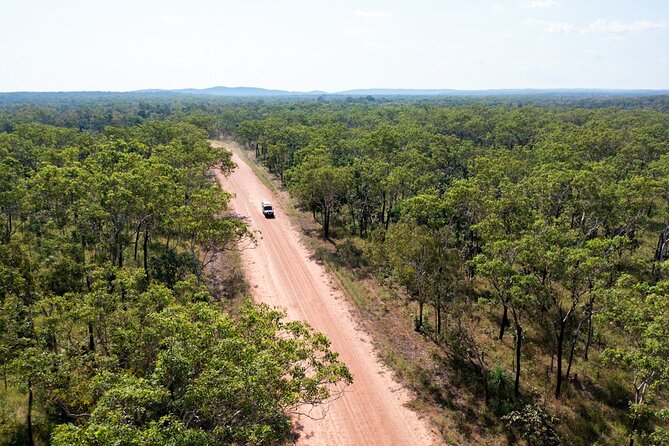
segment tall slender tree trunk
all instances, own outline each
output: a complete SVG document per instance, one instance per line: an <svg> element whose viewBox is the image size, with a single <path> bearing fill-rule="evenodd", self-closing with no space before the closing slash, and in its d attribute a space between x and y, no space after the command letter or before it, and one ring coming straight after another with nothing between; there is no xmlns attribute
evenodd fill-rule
<svg viewBox="0 0 669 446"><path fill-rule="evenodd" d="M141 230L141 223L138 223L136 231L136 235L134 245L134 261L137 262L138 254L138 247Z"/></svg>
<svg viewBox="0 0 669 446"><path fill-rule="evenodd" d="M323 206L323 223L324 237L325 239L329 239L330 226L330 212L327 206Z"/></svg>
<svg viewBox="0 0 669 446"><path fill-rule="evenodd" d="M351 220L351 226L352 224L351 233L354 236L357 230L357 227L355 215L355 210L353 205L349 203L349 212Z"/></svg>
<svg viewBox="0 0 669 446"><path fill-rule="evenodd" d="M516 346L515 350L516 358L516 368L514 389L514 393L517 399L519 397L519 393L521 366L521 356L522 334L522 328L517 319L518 318L514 318L516 327Z"/></svg>
<svg viewBox="0 0 669 446"><path fill-rule="evenodd" d="M560 320L560 325L559 334L557 340L557 356L556 381L555 398L559 398L561 394L562 380L562 362L564 341L565 323L564 319Z"/></svg>
<svg viewBox="0 0 669 446"><path fill-rule="evenodd" d="M13 231L12 224L12 215L10 211L8 214L8 218L6 228L6 242L9 243L11 239L12 229Z"/></svg>
<svg viewBox="0 0 669 446"><path fill-rule="evenodd" d="M584 349L584 360L587 361L589 360L589 349L591 344L593 333L592 315L592 311L590 311L588 317L588 326L585 346Z"/></svg>
<svg viewBox="0 0 669 446"><path fill-rule="evenodd" d="M568 381L569 379L574 357L575 349L578 339L583 323L587 322L589 315L588 315L579 322L578 326L574 332L572 336L569 357L568 361L568 365L565 376L565 381Z"/></svg>
<svg viewBox="0 0 669 446"><path fill-rule="evenodd" d="M500 329L499 335L498 337L500 341L504 339L503 338L505 332L505 328L509 325L508 310L508 306L505 304L503 304L503 314Z"/></svg>
<svg viewBox="0 0 669 446"><path fill-rule="evenodd" d="M578 332L573 336L572 341L572 343L571 343L567 369L565 375L565 380L568 381L570 375L571 369L573 362L574 355L576 343L577 342Z"/></svg>
<svg viewBox="0 0 669 446"><path fill-rule="evenodd" d="M638 417L634 415L630 429L630 438L628 446L634 446L635 440L635 435L637 428L638 421Z"/></svg>
<svg viewBox="0 0 669 446"><path fill-rule="evenodd" d="M145 275L148 279L149 277L148 262L148 254L149 246L148 248L149 234L148 229L145 229L144 233L143 242L143 264Z"/></svg>
<svg viewBox="0 0 669 446"><path fill-rule="evenodd" d="M28 446L34 446L33 430L32 421L32 415L33 397L32 382L30 378L28 381L28 401L27 420L27 424Z"/></svg>
<svg viewBox="0 0 669 446"><path fill-rule="evenodd" d="M93 324L89 322L88 325L89 346L89 351L94 352L95 350L94 332L93 328Z"/></svg>
<svg viewBox="0 0 669 446"><path fill-rule="evenodd" d="M382 194L382 202L381 217L381 221L382 225L384 223L385 211L387 203L387 196L385 190Z"/></svg>
<svg viewBox="0 0 669 446"><path fill-rule="evenodd" d="M387 231L389 227L389 223L390 223L392 209L391 202L389 201L386 213L387 213L387 215L385 221L385 230Z"/></svg>

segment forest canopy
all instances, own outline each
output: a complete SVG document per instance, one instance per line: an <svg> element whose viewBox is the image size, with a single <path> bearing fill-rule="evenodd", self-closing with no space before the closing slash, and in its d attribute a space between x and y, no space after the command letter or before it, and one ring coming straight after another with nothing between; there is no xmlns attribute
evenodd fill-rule
<svg viewBox="0 0 669 446"><path fill-rule="evenodd" d="M0 221L1 365L10 387L46 413L38 435L56 444L163 443L167 437L192 444L275 443L289 435L288 415L304 402L326 400L330 385L351 380L323 337L301 324L281 322L280 313L248 306L236 317L223 313L205 285L207 265L222 251L254 235L238 220L223 217L229 199L206 175L210 168L233 169L229 153L209 146L207 138L233 138L264 164L336 247L334 258L362 280L373 280L415 311L414 334L430 341L440 366L418 372L416 390L439 411L479 412L472 424L487 436L503 433L511 443L522 437L528 444L618 444L624 436L630 444L659 445L668 442L669 354L669 103L666 96L620 97L527 96L460 98L317 97L267 100L176 97L50 97L28 103L14 98L0 106ZM288 372L302 379L280 380ZM232 406L239 414L227 419ZM4 418L13 414L0 406Z"/></svg>
<svg viewBox="0 0 669 446"><path fill-rule="evenodd" d="M254 242L255 236L242 221L227 214L229 196L213 180L212 168L227 173L234 168L229 151L211 147L205 131L188 122L153 121L127 126L105 126L101 132L33 123L18 124L0 135L0 368L4 381L0 443L73 445L78 444L274 444L287 438L291 431L290 416L302 410L303 405L324 402L352 377L329 347L329 340L300 322L283 322L283 312L246 305L233 317L207 287L208 266L224 251L236 249L238 241Z"/></svg>

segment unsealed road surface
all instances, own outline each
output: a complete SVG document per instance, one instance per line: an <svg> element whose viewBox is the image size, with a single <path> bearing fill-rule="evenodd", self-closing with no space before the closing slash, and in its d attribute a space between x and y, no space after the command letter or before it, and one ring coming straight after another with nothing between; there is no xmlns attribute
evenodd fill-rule
<svg viewBox="0 0 669 446"><path fill-rule="evenodd" d="M242 251L243 264L256 301L286 309L288 318L308 321L315 330L325 333L332 342L332 346L353 374L354 383L346 388L342 397L330 403L325 414L322 408L311 413L312 417L299 416L296 421L299 445L431 445L437 442L436 437L429 429L426 422L404 405L410 398L409 394L392 376L391 372L379 361L369 338L352 317L350 305L332 285L331 279L323 267L315 262L300 241L300 234L292 225L277 199L236 152L241 149L226 141L225 146L233 150L233 160L238 166L228 178L219 174L218 178L223 188L233 194L231 205L235 213L246 220L250 227L261 232L257 246ZM274 203L276 219L267 219L263 216L260 204L264 200L270 200Z"/></svg>

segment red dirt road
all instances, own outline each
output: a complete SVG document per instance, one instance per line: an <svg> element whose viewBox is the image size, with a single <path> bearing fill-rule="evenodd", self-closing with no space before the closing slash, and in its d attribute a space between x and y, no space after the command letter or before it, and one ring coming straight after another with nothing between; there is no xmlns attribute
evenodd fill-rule
<svg viewBox="0 0 669 446"><path fill-rule="evenodd" d="M314 411L311 415L320 419L298 416L296 422L299 438L296 444L311 445L429 445L439 443L425 420L403 405L410 400L410 393L392 378L392 373L378 359L369 337L352 317L351 306L332 285L332 280L322 266L310 259L310 254L300 241L300 234L291 224L276 197L258 178L236 151L241 149L226 141L225 146L233 149L233 160L238 166L228 178L218 175L222 187L233 194L231 205L234 212L246 219L251 228L261 231L257 247L243 250L242 257L247 278L252 286L255 301L286 309L288 318L308 321L315 330L325 333L332 342L332 347L353 373L354 383L346 388L342 397L331 402L324 417L320 417L323 409ZM271 200L275 206L276 219L265 219L259 206L262 200Z"/></svg>

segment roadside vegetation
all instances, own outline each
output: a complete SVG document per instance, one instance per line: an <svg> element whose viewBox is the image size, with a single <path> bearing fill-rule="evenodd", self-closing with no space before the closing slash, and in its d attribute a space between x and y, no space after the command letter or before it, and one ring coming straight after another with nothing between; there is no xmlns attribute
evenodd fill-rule
<svg viewBox="0 0 669 446"><path fill-rule="evenodd" d="M0 111L2 165L0 215L4 235L0 253L3 327L0 354L7 385L0 411L13 429L0 432L8 439L28 433L28 415L34 414L33 435L61 444L87 444L113 438L159 444L168 436L202 444L277 442L288 434L287 415L303 400L326 397L325 385L349 380L345 367L329 354L326 340L301 326L280 323L280 314L244 306L233 319L217 311L219 303L204 286L207 267L219 252L252 235L235 219L222 218L227 200L204 174L210 165L231 168L227 154L206 144L206 138L233 137L271 171L320 230L319 253L351 294L380 340L380 352L417 393L416 408L428 414L451 444L667 444L669 440L669 262L669 99L665 97L615 98L522 98L433 99L327 98L279 101L153 98L123 98L117 102L95 98L60 101L51 97L31 106L10 100ZM275 412L253 412L244 385L260 370L271 370L257 392L280 386L279 398L270 401ZM323 375L308 373L287 390L280 378L292 370L306 370L305 360ZM260 353L234 359L236 342ZM247 373L233 368L238 360L257 368ZM236 419L219 418L233 407L243 410ZM295 344L283 351L281 342L286 338ZM226 419L225 430L213 421Z"/></svg>
<svg viewBox="0 0 669 446"><path fill-rule="evenodd" d="M243 276L234 253L238 242L253 243L254 236L242 221L226 214L229 196L212 180L211 167L228 173L234 167L227 151L210 147L205 131L187 122L154 121L123 127L109 125L99 132L31 123L15 124L0 135L0 371L2 377L0 405L0 443L72 445L129 444L277 444L291 437L290 416L307 404L319 404L351 379L347 369L330 350L327 338L300 322L284 322L282 312L230 301L244 292Z"/></svg>
<svg viewBox="0 0 669 446"><path fill-rule="evenodd" d="M322 228L322 237L336 246L324 254L364 312L370 312L369 303L360 299L360 287L349 283L351 274L362 283L377 282L374 294L390 292L413 308L413 329L432 343L428 372L406 355L399 361L420 395L446 412L469 412L477 421L460 422L462 431L445 435L453 442L497 442L501 431L509 439L523 439L530 444L619 444L621 436L630 444L666 444L667 440L666 386L669 373L669 300L666 264L668 241L669 115L644 109L472 105L443 107L429 101L387 104L369 101L278 107L262 118L241 122L233 133L269 168ZM467 438L467 423L490 433ZM379 301L376 311L388 304Z"/></svg>

